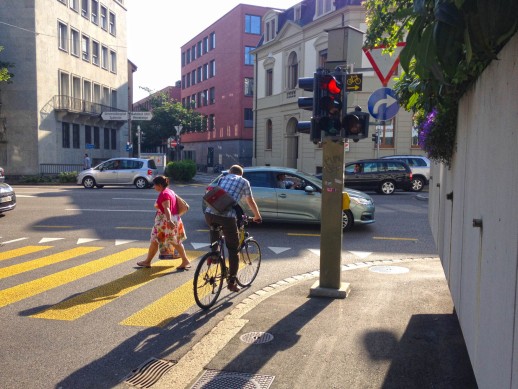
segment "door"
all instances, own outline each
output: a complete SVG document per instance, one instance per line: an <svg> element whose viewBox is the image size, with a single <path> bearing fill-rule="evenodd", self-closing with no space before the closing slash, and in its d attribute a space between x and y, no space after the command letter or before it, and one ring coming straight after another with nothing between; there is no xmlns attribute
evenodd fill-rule
<svg viewBox="0 0 518 389"><path fill-rule="evenodd" d="M118 160L111 160L106 162L100 166L95 179L98 184L106 185L109 184L118 184L118 169L120 161Z"/></svg>
<svg viewBox="0 0 518 389"><path fill-rule="evenodd" d="M295 221L317 222L320 220L321 208L321 195L316 188L313 192L304 190L310 183L306 182L303 178L295 174L287 173L281 176L278 174L276 178L277 186L276 190L277 196L278 220L291 221Z"/></svg>
<svg viewBox="0 0 518 389"><path fill-rule="evenodd" d="M250 183L253 196L257 204L262 217L266 220L269 219L277 219L277 195L271 173L267 171L258 171L256 172L245 172L244 176ZM242 205L244 209L248 209L246 201L242 201Z"/></svg>

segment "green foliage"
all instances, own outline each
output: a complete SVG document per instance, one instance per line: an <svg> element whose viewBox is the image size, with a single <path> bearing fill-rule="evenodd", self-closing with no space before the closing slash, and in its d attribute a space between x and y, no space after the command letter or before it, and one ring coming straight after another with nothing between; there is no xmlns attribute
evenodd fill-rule
<svg viewBox="0 0 518 389"><path fill-rule="evenodd" d="M409 109L418 114L416 117L424 118L435 109L437 113L433 124L435 128L427 132L428 140L423 145L431 158L450 164L455 148L455 143L458 103L462 96L492 60L497 59L497 54L505 44L518 30L518 0L410 0L366 0L368 30L366 36L366 48L382 44L389 45L391 51L398 42L406 40L406 45L400 55L400 62L405 72L397 81L395 87L401 102Z"/></svg>
<svg viewBox="0 0 518 389"><path fill-rule="evenodd" d="M174 181L188 182L191 181L196 174L196 163L191 160L183 160L176 162L170 162L166 165L165 170L165 175Z"/></svg>
<svg viewBox="0 0 518 389"><path fill-rule="evenodd" d="M14 67L14 64L7 62L0 61L0 82L8 82L8 84L13 76L14 78L14 74L9 71L9 67L10 68ZM0 47L0 52L4 49L1 45Z"/></svg>
<svg viewBox="0 0 518 389"><path fill-rule="evenodd" d="M71 172L60 172L58 178L59 182L64 183L74 183L76 182L78 173L75 171Z"/></svg>
<svg viewBox="0 0 518 389"><path fill-rule="evenodd" d="M62 172L57 175L39 175L21 176L19 180L20 183L42 184L63 183L76 183L78 173L75 171L72 172Z"/></svg>

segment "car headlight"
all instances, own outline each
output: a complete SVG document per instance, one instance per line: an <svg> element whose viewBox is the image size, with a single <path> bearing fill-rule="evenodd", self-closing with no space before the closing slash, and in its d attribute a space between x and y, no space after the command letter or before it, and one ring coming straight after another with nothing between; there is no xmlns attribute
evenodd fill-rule
<svg viewBox="0 0 518 389"><path fill-rule="evenodd" d="M368 205L372 204L372 202L371 200L359 197L350 197L351 202L354 202L355 204L362 205Z"/></svg>

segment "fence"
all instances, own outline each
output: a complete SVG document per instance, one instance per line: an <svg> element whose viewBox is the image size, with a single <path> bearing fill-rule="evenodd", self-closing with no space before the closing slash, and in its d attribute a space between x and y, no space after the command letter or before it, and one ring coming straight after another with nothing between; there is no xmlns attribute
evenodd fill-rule
<svg viewBox="0 0 518 389"><path fill-rule="evenodd" d="M83 170L83 164L40 164L40 175L57 175L63 172L75 172L73 171L79 172Z"/></svg>

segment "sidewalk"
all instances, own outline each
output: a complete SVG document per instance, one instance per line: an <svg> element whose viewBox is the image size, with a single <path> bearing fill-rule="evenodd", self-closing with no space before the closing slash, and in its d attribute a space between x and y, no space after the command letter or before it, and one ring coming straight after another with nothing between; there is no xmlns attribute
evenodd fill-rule
<svg viewBox="0 0 518 389"><path fill-rule="evenodd" d="M346 299L336 299L309 297L310 288L318 279L318 272L308 273L281 281L259 291L231 310L221 322L170 369L152 388L156 389L175 388L291 388L319 389L342 388L435 388L469 389L477 387L440 261L436 258L422 258L413 260L364 262L342 266L342 281L350 283L351 291Z"/></svg>

